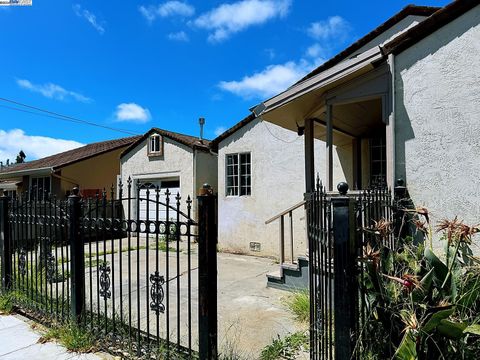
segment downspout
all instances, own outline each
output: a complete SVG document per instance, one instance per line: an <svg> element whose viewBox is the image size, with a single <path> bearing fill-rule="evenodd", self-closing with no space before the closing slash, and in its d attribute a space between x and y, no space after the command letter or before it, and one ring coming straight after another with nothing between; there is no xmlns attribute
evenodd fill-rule
<svg viewBox="0 0 480 360"><path fill-rule="evenodd" d="M396 141L395 118L395 89L396 91L395 82L395 58L393 53L388 54L388 61L391 74L391 88L390 92L391 96L391 105L390 124L391 130L390 128L391 134L391 150L390 148L391 155L392 165L391 176L390 181L391 181L390 185L392 188L395 186L396 172Z"/></svg>

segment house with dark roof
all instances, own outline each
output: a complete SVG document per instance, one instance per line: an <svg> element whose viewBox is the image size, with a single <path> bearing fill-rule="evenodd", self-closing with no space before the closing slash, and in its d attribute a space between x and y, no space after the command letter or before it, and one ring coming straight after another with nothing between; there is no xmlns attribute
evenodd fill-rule
<svg viewBox="0 0 480 360"><path fill-rule="evenodd" d="M478 174L480 170L480 138L472 135L480 132L480 6L478 1L458 0L442 8L409 5L284 91L252 108L252 114L212 141L212 149L218 153L219 185L219 243L222 248L250 253L257 252L301 264L296 258L305 254L307 244L301 204L303 194L314 189L317 175L329 191L334 191L338 182L347 181L351 191L365 189L376 184L394 186L397 179L404 179L415 204L428 206L438 216L453 216L474 209L480 210Z"/></svg>
<svg viewBox="0 0 480 360"><path fill-rule="evenodd" d="M68 195L73 187L78 187L82 196L94 196L97 192L101 192L105 189L109 192L111 187L116 185L118 176L120 172L120 154L129 146L141 137L139 136L124 138L93 143L88 145L33 161L3 167L0 171L0 189L12 197L17 193L29 191L32 196L38 199L43 198L47 192L53 194L61 199Z"/></svg>
<svg viewBox="0 0 480 360"><path fill-rule="evenodd" d="M328 191L334 191L339 181L346 181L352 190L365 188L376 183L385 183L393 188L398 178L404 181L415 204L429 208L433 224L444 217L451 218L459 214L466 223L478 223L480 183L477 176L480 171L480 81L480 4L478 0L457 0L442 8L408 6L383 24L310 73L291 87L254 107L252 112L263 121L304 134L305 147L303 157L306 177L303 190L310 193L315 185L317 144L314 139L320 140L326 159L320 175Z"/></svg>
<svg viewBox="0 0 480 360"><path fill-rule="evenodd" d="M185 199L189 195L196 204L196 195L203 184L209 183L216 192L217 186L217 157L210 149L210 141L205 139L156 128L152 128L123 151L120 158L120 174L124 183L130 178L135 185L142 185L140 190L140 198L147 198L147 192L154 201L157 193L146 189L160 188L160 201L164 200L166 190L173 194L172 198L178 194ZM137 210L140 220L156 219L156 210L152 207L148 208L147 201L141 201ZM193 215L195 219L196 206L193 206ZM159 214L161 219L165 214Z"/></svg>

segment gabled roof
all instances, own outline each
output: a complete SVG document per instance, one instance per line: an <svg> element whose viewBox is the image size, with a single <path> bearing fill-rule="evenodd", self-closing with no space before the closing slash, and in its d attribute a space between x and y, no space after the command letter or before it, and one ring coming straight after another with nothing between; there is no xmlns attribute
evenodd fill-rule
<svg viewBox="0 0 480 360"><path fill-rule="evenodd" d="M138 137L138 139L129 146L126 150L122 152L121 157L123 157L152 134L156 133L173 140L179 143L189 147L193 149L197 149L208 152L210 149L210 141L196 137L179 133L174 132L165 130L158 128L152 128L146 133L142 136Z"/></svg>
<svg viewBox="0 0 480 360"><path fill-rule="evenodd" d="M405 18L408 16L423 16L427 17L433 14L441 8L437 7L418 6L414 5L409 5L370 32L333 57L312 71L296 83L294 85L298 84L328 69L342 61L353 54L362 47Z"/></svg>
<svg viewBox="0 0 480 360"><path fill-rule="evenodd" d="M0 171L0 175L12 174L31 171L41 169L51 168L53 171L74 163L88 159L120 148L131 144L141 136L134 136L132 137L122 138L89 144L82 147L71 150L36 160L19 164L14 164L4 168Z"/></svg>
<svg viewBox="0 0 480 360"><path fill-rule="evenodd" d="M434 32L457 18L473 8L480 5L480 0L456 0L437 11L432 15L414 27L382 46L382 50L385 55L392 53L397 54L408 48Z"/></svg>
<svg viewBox="0 0 480 360"><path fill-rule="evenodd" d="M431 15L441 8L437 7L431 7L423 6L409 5L393 16L366 35L311 72L292 86L294 86L334 66L353 54L365 45L377 37L408 16L424 16L426 17ZM220 135L212 141L211 146L214 151L217 151L219 143L252 121L256 118L254 114L251 114Z"/></svg>
<svg viewBox="0 0 480 360"><path fill-rule="evenodd" d="M246 117L232 127L227 130L221 134L216 138L212 140L210 145L213 151L217 151L219 143L240 129L248 124L256 118L255 114L250 114L250 115Z"/></svg>

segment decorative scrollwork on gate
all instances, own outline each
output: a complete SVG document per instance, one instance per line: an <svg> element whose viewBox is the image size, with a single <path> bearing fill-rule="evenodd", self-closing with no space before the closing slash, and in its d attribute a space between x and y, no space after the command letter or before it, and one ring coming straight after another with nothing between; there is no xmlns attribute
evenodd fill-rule
<svg viewBox="0 0 480 360"><path fill-rule="evenodd" d="M110 284L110 267L106 263L102 263L99 267L100 273L100 290L99 292L100 296L104 298L104 300L108 299L111 297Z"/></svg>
<svg viewBox="0 0 480 360"><path fill-rule="evenodd" d="M21 249L20 249L18 257L18 267L20 275L25 276L26 274L26 252L24 248L23 248Z"/></svg>
<svg viewBox="0 0 480 360"><path fill-rule="evenodd" d="M164 297L164 293L163 286L165 282L164 276L159 275L158 271L154 272L156 273L150 275L150 281L152 285L150 291L151 299L150 306L151 310L157 313L164 313L165 309L165 305L163 303Z"/></svg>
<svg viewBox="0 0 480 360"><path fill-rule="evenodd" d="M47 256L46 263L47 261L46 270L46 277L47 281L51 284L56 281L56 260L54 255L50 252L48 254L47 252Z"/></svg>

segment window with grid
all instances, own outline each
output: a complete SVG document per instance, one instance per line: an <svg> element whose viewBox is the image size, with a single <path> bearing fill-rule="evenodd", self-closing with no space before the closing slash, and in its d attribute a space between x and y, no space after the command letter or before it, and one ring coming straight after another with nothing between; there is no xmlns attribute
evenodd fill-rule
<svg viewBox="0 0 480 360"><path fill-rule="evenodd" d="M226 155L226 196L244 196L251 195L251 153L240 153L238 154L230 154Z"/></svg>
<svg viewBox="0 0 480 360"><path fill-rule="evenodd" d="M51 181L50 177L35 177L31 179L31 186L32 196L34 200L37 200L42 201L47 199L51 191Z"/></svg>
<svg viewBox="0 0 480 360"><path fill-rule="evenodd" d="M162 139L160 135L156 134L153 135L149 137L149 144L148 151L149 155L162 155Z"/></svg>
<svg viewBox="0 0 480 360"><path fill-rule="evenodd" d="M377 138L370 139L370 179L371 185L384 185L386 180L386 148L385 139L381 137Z"/></svg>

